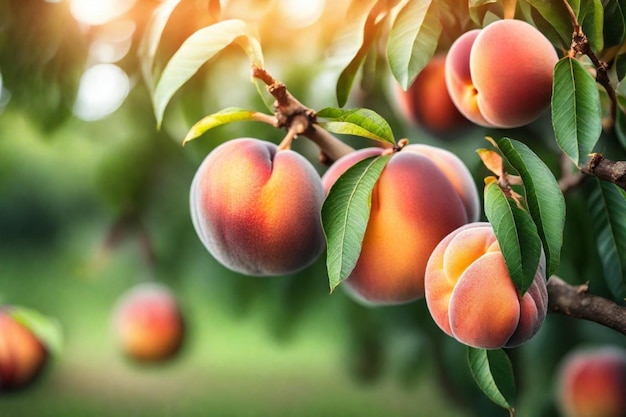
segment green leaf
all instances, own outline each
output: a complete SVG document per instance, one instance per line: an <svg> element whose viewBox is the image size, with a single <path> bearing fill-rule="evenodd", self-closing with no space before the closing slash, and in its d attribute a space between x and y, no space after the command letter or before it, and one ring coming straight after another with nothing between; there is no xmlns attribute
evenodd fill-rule
<svg viewBox="0 0 626 417"><path fill-rule="evenodd" d="M592 0L583 0L578 18L580 24L590 43L590 45L593 51L598 52L604 48L604 36L603 32L604 18L604 9L600 1Z"/></svg>
<svg viewBox="0 0 626 417"><path fill-rule="evenodd" d="M589 153L591 153L602 132L602 115L600 97L594 78L580 62L569 57L565 57L558 62L555 68L551 107L553 129L559 146L576 164L584 163Z"/></svg>
<svg viewBox="0 0 626 417"><path fill-rule="evenodd" d="M318 121L318 125L333 133L354 135L368 138L388 143L395 144L395 140L391 128L386 120L381 116L372 110L368 109L342 109L329 107L321 110L316 113L317 117L327 121Z"/></svg>
<svg viewBox="0 0 626 417"><path fill-rule="evenodd" d="M514 415L514 410L512 404L516 391L512 364L505 352L501 349L494 350L478 349L467 346L467 357L469 366L473 377L479 387L488 398L496 404L508 410L511 415Z"/></svg>
<svg viewBox="0 0 626 417"><path fill-rule="evenodd" d="M324 231L327 242L327 267L331 292L350 274L357 262L361 251L361 246L370 215L371 192L382 171L389 160L390 155L367 158L350 167L335 183L331 188L322 208L321 214Z"/></svg>
<svg viewBox="0 0 626 417"><path fill-rule="evenodd" d="M541 14L538 10L534 8L529 6L529 12L527 13L530 17L529 21L532 21L539 31L554 45L563 50L569 49L571 42L571 33L569 39L564 39L556 30Z"/></svg>
<svg viewBox="0 0 626 417"><path fill-rule="evenodd" d="M376 4L376 0L352 0L344 18L344 23L339 31L333 38L328 50L328 61L332 64L337 64L344 68L350 62L351 62L363 45L364 34L365 25L372 9Z"/></svg>
<svg viewBox="0 0 626 417"><path fill-rule="evenodd" d="M573 31L573 27L566 8L562 1L544 0L526 0L554 30L558 35L563 45L569 46Z"/></svg>
<svg viewBox="0 0 626 417"><path fill-rule="evenodd" d="M619 82L616 88L616 93L617 103L619 107L623 113L626 113L626 79L624 79L620 82Z"/></svg>
<svg viewBox="0 0 626 417"><path fill-rule="evenodd" d="M183 145L192 140L200 136L207 131L218 126L229 123L239 121L259 121L258 112L243 109L234 107L230 107L213 114L206 116L193 125L183 141Z"/></svg>
<svg viewBox="0 0 626 417"><path fill-rule="evenodd" d="M392 73L403 89L407 89L418 74L428 63L435 52L442 29L436 2L431 1L411 1L404 6L396 18L390 33L387 48L388 60Z"/></svg>
<svg viewBox="0 0 626 417"><path fill-rule="evenodd" d="M603 27L605 44L606 48L622 44L626 39L626 0L606 0L601 3L605 3L604 14L604 23Z"/></svg>
<svg viewBox="0 0 626 417"><path fill-rule="evenodd" d="M327 61L329 65L339 67L342 71L337 82L336 91L339 107L345 105L355 77L368 51L373 38L375 22L375 12L371 9L376 9L378 3L373 0L353 0L350 4L344 20L344 24L333 39L328 51Z"/></svg>
<svg viewBox="0 0 626 417"><path fill-rule="evenodd" d="M54 319L47 317L36 311L31 309L19 306L11 306L9 313L11 317L34 333L35 335L52 355L59 355L62 349L63 341L61 326L59 322Z"/></svg>
<svg viewBox="0 0 626 417"><path fill-rule="evenodd" d="M253 65L263 68L263 57L260 44L250 26L245 21L233 19L219 22L199 30L186 39L167 64L156 86L153 99L154 103L154 110L158 126L161 124L165 108L176 91L198 71L203 64L227 46L236 41L247 53Z"/></svg>
<svg viewBox="0 0 626 417"><path fill-rule="evenodd" d="M492 226L511 278L522 296L528 288L533 280L539 264L541 253L541 241L536 226L528 212L518 207L514 201L507 198L501 188L495 181L486 185L485 190L484 207L486 216Z"/></svg>
<svg viewBox="0 0 626 417"><path fill-rule="evenodd" d="M615 132L618 140L623 149L626 150L626 81L622 80L617 86L616 91L617 107L615 117Z"/></svg>
<svg viewBox="0 0 626 417"><path fill-rule="evenodd" d="M498 141L498 146L507 160L517 171L522 179L525 191L525 195L529 211L537 227L546 255L547 276L552 275L559 267L565 221L565 201L557 181L551 171L539 157L526 145L513 139L505 138Z"/></svg>
<svg viewBox="0 0 626 417"><path fill-rule="evenodd" d="M142 38L139 48L139 54L141 58L141 68L144 79L152 94L154 90L153 68L156 55L161 38L169 19L181 0L165 0L156 8L147 26L147 28Z"/></svg>
<svg viewBox="0 0 626 417"><path fill-rule="evenodd" d="M617 55L614 62L615 71L618 79L623 81L626 76L626 53L622 53Z"/></svg>
<svg viewBox="0 0 626 417"><path fill-rule="evenodd" d="M596 244L603 268L604 275L609 288L616 299L623 300L626 296L626 200L618 187L611 183L596 179L588 201L592 224L596 238Z"/></svg>

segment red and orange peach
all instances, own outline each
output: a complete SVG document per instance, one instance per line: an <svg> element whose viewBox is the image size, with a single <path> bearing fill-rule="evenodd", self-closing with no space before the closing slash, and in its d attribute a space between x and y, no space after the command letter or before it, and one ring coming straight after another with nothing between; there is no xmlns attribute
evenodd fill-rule
<svg viewBox="0 0 626 417"><path fill-rule="evenodd" d="M207 249L217 260L230 269L248 275L283 275L303 269L318 258L325 246L320 214L324 193L319 175L311 163L298 153L290 150L279 150L275 144L251 138L241 138L228 141L214 149L205 159L199 168L192 183L190 197L191 215L196 232Z"/></svg>
<svg viewBox="0 0 626 417"><path fill-rule="evenodd" d="M446 84L451 98L461 113L476 124L488 127L507 128L523 126L536 120L546 109L550 103L552 88L553 71L558 59L555 49L546 37L532 25L521 20L505 19L491 23L482 29L472 30L464 34L455 41L448 52L445 67Z"/></svg>
<svg viewBox="0 0 626 417"><path fill-rule="evenodd" d="M178 351L182 344L184 337L184 320L177 301L169 288L160 284L150 283L144 283L133 287L121 296L114 308L113 315L113 329L117 343L122 351L127 357L141 361L162 361L170 358Z"/></svg>
<svg viewBox="0 0 626 417"><path fill-rule="evenodd" d="M424 273L428 257L439 241L450 232L478 215L478 198L475 185L467 169L457 157L446 151L420 145L409 145L392 155L372 190L370 216L366 229L359 258L352 272L342 284L355 298L367 304L376 305L405 303L424 297ZM335 162L321 178L327 193L337 179L351 166L368 157L379 155L385 150L379 148L365 148L347 155ZM439 167L454 160L445 171Z"/></svg>
<svg viewBox="0 0 626 417"><path fill-rule="evenodd" d="M595 348L580 349L573 351L564 358L560 366L557 381L557 401L564 417L626 417L626 350L616 346L602 346Z"/></svg>
<svg viewBox="0 0 626 417"><path fill-rule="evenodd" d="M6 306L0 309L0 391L18 389L33 381L43 368L48 356L48 351L40 339L27 327L15 319L11 314L12 307Z"/></svg>
<svg viewBox="0 0 626 417"><path fill-rule="evenodd" d="M526 292L521 297L510 276L498 243L490 223L477 222L466 225L457 229L444 238L433 251L426 267L425 280L425 295L428 308L434 321L444 332L469 346L491 349L518 346L533 337L541 327L547 313L547 297L545 260L543 256L532 283Z"/></svg>
<svg viewBox="0 0 626 417"><path fill-rule="evenodd" d="M403 91L399 85L396 86L396 95L401 113L406 120L436 136L443 138L450 138L454 134L471 125L468 119L461 114L451 99L446 86L445 75L445 53L439 53L434 56L418 75L406 91Z"/></svg>

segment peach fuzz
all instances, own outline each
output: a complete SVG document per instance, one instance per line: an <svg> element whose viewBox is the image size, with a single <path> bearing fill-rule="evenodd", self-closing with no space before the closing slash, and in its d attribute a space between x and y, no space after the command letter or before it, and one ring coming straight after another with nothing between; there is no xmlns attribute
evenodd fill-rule
<svg viewBox="0 0 626 417"><path fill-rule="evenodd" d="M423 281L425 268L428 257L439 241L451 231L467 222L468 216L462 199L441 169L426 156L418 152L408 151L408 146L392 155L372 191L370 216L365 233L360 255L355 267L342 286L359 301L372 305L381 305L405 303L424 297ZM367 157L381 154L384 150L380 148L365 148L347 155L335 162L321 178L327 191L348 168Z"/></svg>
<svg viewBox="0 0 626 417"><path fill-rule="evenodd" d="M127 357L141 361L160 361L170 358L180 349L184 336L184 324L182 315L177 302L170 290L166 286L152 283L143 283L133 287L123 294L116 303L113 314L113 328L117 343L122 351Z"/></svg>
<svg viewBox="0 0 626 417"><path fill-rule="evenodd" d="M547 38L533 26L521 20L505 19L491 23L482 29L477 29L467 32L457 39L449 49L445 71L446 84L451 98L461 113L476 124L488 127L507 128L519 127L534 122L546 109L550 103L552 88L553 70L558 60L557 52Z"/></svg>
<svg viewBox="0 0 626 417"><path fill-rule="evenodd" d="M319 175L311 163L298 153L290 150L279 150L275 144L251 138L241 138L228 141L215 148L205 159L195 174L190 193L190 205L193 224L200 239L211 254L221 263L232 270L248 275L270 276L288 274L302 269L316 260L324 249L325 243L320 214L324 193Z"/></svg>
<svg viewBox="0 0 626 417"><path fill-rule="evenodd" d="M557 377L557 401L564 417L626 417L626 350L616 346L603 346L599 347L576 350L568 354L562 361Z"/></svg>
<svg viewBox="0 0 626 417"><path fill-rule="evenodd" d="M448 138L453 134L471 125L468 119L461 114L451 99L446 86L445 77L445 67L446 53L437 53L421 71L407 90L403 91L400 86L396 84L396 96L402 116L411 123L439 137Z"/></svg>
<svg viewBox="0 0 626 417"><path fill-rule="evenodd" d="M5 307L0 310L0 391L22 388L33 380L43 367L48 356L47 349L32 331L11 316L10 307Z"/></svg>
<svg viewBox="0 0 626 417"><path fill-rule="evenodd" d="M468 223L475 222L479 220L481 210L480 201L476 185L468 168L463 161L453 153L445 149L434 146L423 144L411 144L402 149L405 151L416 152L427 157L432 162L441 170L451 183L461 198L466 210Z"/></svg>
<svg viewBox="0 0 626 417"><path fill-rule="evenodd" d="M547 313L547 295L545 271L545 260L543 256L531 286L521 298L517 289L511 279L494 233L489 223L478 222L466 225L452 232L441 241L434 250L427 264L424 284L427 305L433 319L444 332L469 346L491 349L518 346L533 337L541 326Z"/></svg>

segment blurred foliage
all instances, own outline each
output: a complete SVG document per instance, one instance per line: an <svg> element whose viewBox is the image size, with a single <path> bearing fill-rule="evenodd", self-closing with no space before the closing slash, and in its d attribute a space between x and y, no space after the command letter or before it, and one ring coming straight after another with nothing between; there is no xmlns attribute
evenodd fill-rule
<svg viewBox="0 0 626 417"><path fill-rule="evenodd" d="M250 81L247 59L239 51L227 49L180 90L167 110L162 132L157 130L148 88L142 83L137 52L148 20L158 1L137 1L121 18L135 21L131 49L117 64L129 75L132 89L121 107L104 119L90 122L79 120L72 112L81 73L93 63L88 49L99 28L77 23L69 11L68 1L0 0L0 75L10 96L0 115L0 303L24 305L56 318L63 327L65 347L38 382L27 390L0 397L0 416L81 415L99 416L246 415L497 416L508 415L479 393L466 364L465 348L441 332L431 320L423 300L408 305L371 309L357 304L338 289L330 296L323 258L299 274L262 279L245 277L222 268L203 248L193 231L188 210L188 191L196 167L210 150L227 139L250 135L278 143L284 132L253 122L218 127L184 148L180 144L190 126L204 115L231 105L264 111L264 104ZM335 85L339 72L324 67L324 48L341 25L347 1L329 1L321 16L329 26L285 27L275 30L280 17L275 2L240 1L231 1L222 13L259 22L269 69L305 104L317 110L335 104ZM152 369L127 363L114 349L109 326L112 304L125 289L144 279L167 283L181 299L189 324L189 341L182 355L172 363ZM517 379L519 416L557 416L552 395L554 370L563 355L576 346L588 343L625 345L624 337L597 325L551 314L539 334L526 345L509 351ZM484 135L522 139L557 174L559 167L548 116L533 125L504 132L477 127L452 140L441 140L401 119L391 89L391 73L382 72L371 82L356 83L347 105L369 107L388 119L396 137L444 147L456 153L467 164L479 186L487 174L474 150L487 145ZM594 245L585 192L577 188L566 195L567 215L561 264L557 272L572 282L590 282L593 293L611 296L605 284L596 278L602 267ZM204 1L182 1L165 30L155 65L158 71L187 36L204 24ZM315 147L302 138L293 145L323 172ZM598 145L624 159L624 153L609 136ZM360 148L372 142L345 135L345 141Z"/></svg>

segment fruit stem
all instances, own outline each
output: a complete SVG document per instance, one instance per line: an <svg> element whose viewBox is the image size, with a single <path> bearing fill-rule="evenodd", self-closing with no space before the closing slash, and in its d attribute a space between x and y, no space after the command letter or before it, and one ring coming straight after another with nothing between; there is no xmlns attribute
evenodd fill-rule
<svg viewBox="0 0 626 417"><path fill-rule="evenodd" d="M390 155L397 152L401 151L405 146L409 144L409 140L405 138L398 140L397 144L391 147L386 148L382 153L382 155Z"/></svg>

